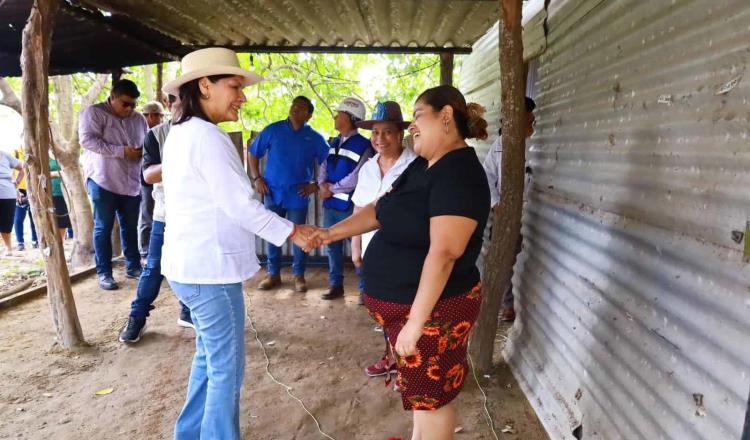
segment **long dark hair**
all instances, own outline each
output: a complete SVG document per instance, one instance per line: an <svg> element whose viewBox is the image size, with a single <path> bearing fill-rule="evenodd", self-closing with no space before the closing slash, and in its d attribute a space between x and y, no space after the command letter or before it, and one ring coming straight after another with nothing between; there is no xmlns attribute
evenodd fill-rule
<svg viewBox="0 0 750 440"><path fill-rule="evenodd" d="M193 117L197 117L209 122L211 122L203 110L200 104L201 99L207 98L201 92L199 84L200 78L190 81L180 86L179 91L179 115L174 123L175 126L189 120ZM227 74L206 76L211 83L215 83L222 79L233 77L235 75Z"/></svg>
<svg viewBox="0 0 750 440"><path fill-rule="evenodd" d="M435 111L439 111L448 104L453 108L453 117L460 135L465 139L475 138L478 139L487 139L487 123L483 117L485 110L481 105L474 103L467 104L463 95L457 88L447 85L443 85L425 90L417 99L416 102L423 101L432 107Z"/></svg>

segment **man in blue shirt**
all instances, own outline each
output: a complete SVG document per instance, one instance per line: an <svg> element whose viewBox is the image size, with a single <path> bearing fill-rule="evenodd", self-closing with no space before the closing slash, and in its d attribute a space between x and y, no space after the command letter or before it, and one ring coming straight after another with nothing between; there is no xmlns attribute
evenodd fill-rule
<svg viewBox="0 0 750 440"><path fill-rule="evenodd" d="M329 147L324 137L307 124L313 113L315 107L307 97L298 96L293 101L288 114L288 118L268 125L250 145L248 159L255 191L264 196L265 207L296 224L306 224L309 196L318 191L318 185L314 181L314 170L316 165L324 162L328 155ZM280 273L281 248L268 243L268 255L267 276L257 287L262 290L268 290L278 287L281 283ZM306 255L298 246L293 246L293 259L294 289L298 292L305 292L307 288L304 276L306 261ZM268 155L263 176L260 172L260 159Z"/></svg>

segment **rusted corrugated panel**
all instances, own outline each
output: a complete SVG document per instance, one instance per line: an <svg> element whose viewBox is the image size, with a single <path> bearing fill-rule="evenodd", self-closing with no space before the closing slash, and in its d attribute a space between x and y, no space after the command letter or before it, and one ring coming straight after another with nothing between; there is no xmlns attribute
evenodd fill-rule
<svg viewBox="0 0 750 440"><path fill-rule="evenodd" d="M750 143L749 78L750 5L744 0L653 1L625 0L606 2L566 0L563 7L549 6L547 48L539 60L536 129L528 156L534 175L533 190L523 218L524 250L517 263L514 278L518 316L504 354L553 439L574 439L574 429L582 423L582 439L739 439L747 406L750 358L750 270L743 260L744 242L734 242L750 217Z"/></svg>
<svg viewBox="0 0 750 440"><path fill-rule="evenodd" d="M399 0L288 0L268 1L222 0L209 1L162 0L157 2L138 0L85 0L85 3L104 10L142 20L146 24L188 45L264 46L363 47L468 47L498 18L498 2L491 1Z"/></svg>

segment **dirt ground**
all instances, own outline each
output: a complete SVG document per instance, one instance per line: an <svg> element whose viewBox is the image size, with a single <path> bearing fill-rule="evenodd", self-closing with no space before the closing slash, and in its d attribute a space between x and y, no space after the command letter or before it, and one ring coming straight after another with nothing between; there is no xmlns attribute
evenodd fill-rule
<svg viewBox="0 0 750 440"><path fill-rule="evenodd" d="M54 439L171 439L173 425L183 403L194 344L193 330L177 327L178 305L166 283L148 322L149 328L140 343L130 346L117 342L118 332L126 321L136 282L125 279L122 264L114 272L122 287L113 293L99 290L94 275L73 285L83 332L90 346L77 354L65 354L53 346L54 334L47 301L43 296L0 312L0 438ZM273 293L255 291L256 279L247 283L245 290L249 315L270 357L270 369L279 380L289 385L319 421L323 431L337 440L409 438L410 414L402 410L398 394L386 387L382 378L367 378L361 370L382 354L383 341L363 307L357 305L353 274L347 273L347 295L344 300L324 301L318 299L326 287L326 270L319 268L308 271L309 293L301 294L291 292L288 273L283 288ZM248 321L246 330L247 366L241 405L241 430L244 439L323 439L310 415L265 373L265 359ZM545 440L546 434L505 364L500 360L489 378L479 377L488 397L488 406L500 440ZM471 378L457 400L461 430L456 439L493 439L483 412L481 393ZM96 396L97 391L112 387L111 394ZM500 432L509 425L514 433Z"/></svg>

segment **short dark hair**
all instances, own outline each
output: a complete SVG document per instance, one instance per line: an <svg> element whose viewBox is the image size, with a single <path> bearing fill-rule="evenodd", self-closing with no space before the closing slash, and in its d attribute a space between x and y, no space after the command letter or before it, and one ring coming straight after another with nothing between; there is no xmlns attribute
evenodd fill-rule
<svg viewBox="0 0 750 440"><path fill-rule="evenodd" d="M530 113L534 111L536 107L536 105L535 101L531 98L527 96L526 98L525 96L525 112ZM500 127L498 130L498 135L502 135L502 117L500 120Z"/></svg>
<svg viewBox="0 0 750 440"><path fill-rule="evenodd" d="M112 88L111 93L117 96L122 95L126 95L132 98L137 99L140 95L137 85L133 81L126 79L122 79L116 82L115 82Z"/></svg>
<svg viewBox="0 0 750 440"><path fill-rule="evenodd" d="M535 110L536 106L536 105L535 101L531 98L527 96L526 98L525 96L525 109L527 113L533 112Z"/></svg>
<svg viewBox="0 0 750 440"><path fill-rule="evenodd" d="M305 102L308 108L309 114L312 115L314 111L314 106L311 100L305 96L301 95L295 97L292 102L299 100L301 100Z"/></svg>
<svg viewBox="0 0 750 440"><path fill-rule="evenodd" d="M199 102L203 97L200 89L199 82L201 78L198 78L181 85L179 89L180 108L179 115L174 123L176 125L186 122L193 117L197 117L209 122L212 122L204 112ZM223 74L219 75L206 76L211 83L215 83L222 79L236 76L231 74Z"/></svg>

